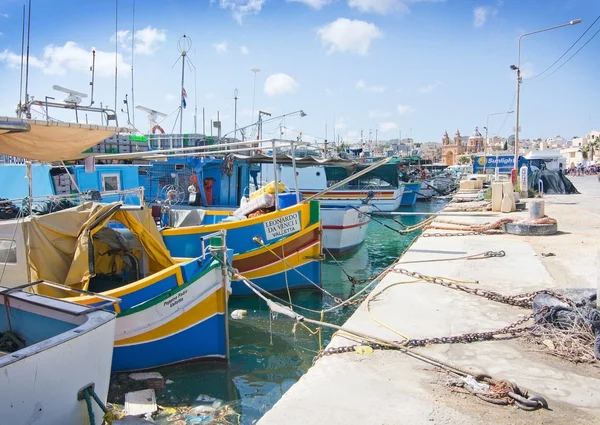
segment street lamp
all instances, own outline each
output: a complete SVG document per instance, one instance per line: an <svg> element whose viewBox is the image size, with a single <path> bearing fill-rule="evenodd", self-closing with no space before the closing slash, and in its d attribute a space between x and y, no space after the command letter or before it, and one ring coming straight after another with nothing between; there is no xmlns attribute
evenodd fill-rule
<svg viewBox="0 0 600 425"><path fill-rule="evenodd" d="M518 38L518 58L517 65L511 65L509 69L517 71L516 112L515 141L514 165L513 169L518 171L519 142L519 122L520 100L521 69L520 70L521 52L521 40L523 37L560 28L567 26L575 25L581 23L583 19L574 19L567 23L531 32L523 34Z"/></svg>
<svg viewBox="0 0 600 425"><path fill-rule="evenodd" d="M256 74L261 71L260 70L259 68L253 68L249 69L254 73L254 84L253 91L252 110L252 122L254 122L254 116L255 102L256 82Z"/></svg>

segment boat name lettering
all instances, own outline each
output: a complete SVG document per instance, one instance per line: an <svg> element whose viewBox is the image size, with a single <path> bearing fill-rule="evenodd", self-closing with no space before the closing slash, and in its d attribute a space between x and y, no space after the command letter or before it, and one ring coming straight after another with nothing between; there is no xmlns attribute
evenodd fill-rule
<svg viewBox="0 0 600 425"><path fill-rule="evenodd" d="M187 292L187 289L182 291L176 295L173 296L164 301L163 306L168 306L171 308L182 302L183 302L183 298Z"/></svg>
<svg viewBox="0 0 600 425"><path fill-rule="evenodd" d="M271 220L269 220L264 223L264 227L267 241L273 239L300 231L301 229L299 213L295 213L288 215L284 216Z"/></svg>

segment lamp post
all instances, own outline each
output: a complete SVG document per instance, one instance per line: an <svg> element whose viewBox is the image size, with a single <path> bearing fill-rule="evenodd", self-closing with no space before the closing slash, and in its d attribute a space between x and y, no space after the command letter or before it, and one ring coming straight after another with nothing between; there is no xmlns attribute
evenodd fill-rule
<svg viewBox="0 0 600 425"><path fill-rule="evenodd" d="M486 159L486 165L487 163L487 149L489 144L488 135L489 124L489 120L491 116L508 114L512 114L514 111L512 110L510 111L504 112L492 113L487 115L485 130L486 130L485 142L484 151L484 156ZM484 168L484 173L486 173L486 168L488 167ZM497 163L496 166L497 168Z"/></svg>
<svg viewBox="0 0 600 425"><path fill-rule="evenodd" d="M261 71L260 70L259 68L251 68L251 70L254 74L253 96L252 105L252 122L254 122L254 118L255 102L256 82L256 74Z"/></svg>
<svg viewBox="0 0 600 425"><path fill-rule="evenodd" d="M521 56L521 41L523 37L560 28L567 26L575 25L581 23L583 19L574 19L567 23L531 32L523 34L518 38L518 58L517 65L511 65L510 69L517 71L516 105L516 114L515 137L515 141L514 164L513 168L516 172L518 169L519 143L519 128L520 94L521 74L520 64Z"/></svg>

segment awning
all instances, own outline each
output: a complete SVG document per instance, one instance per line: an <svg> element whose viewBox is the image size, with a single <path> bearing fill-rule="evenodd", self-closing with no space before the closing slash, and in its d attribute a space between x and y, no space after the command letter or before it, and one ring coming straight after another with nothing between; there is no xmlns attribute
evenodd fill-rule
<svg viewBox="0 0 600 425"><path fill-rule="evenodd" d="M51 281L86 290L88 286L90 278L94 276L94 267L95 259L90 258L90 249L96 257L101 253L94 251L94 236L111 220L116 220L128 228L137 239L148 256L150 274L175 264L164 244L151 215L150 210L146 208L140 211L132 211L122 210L119 203L105 204L89 202L76 207L47 215L27 217L24 221L24 235L27 248L27 258L32 281L43 280ZM57 296L65 295L46 287L38 289L46 295Z"/></svg>
<svg viewBox="0 0 600 425"><path fill-rule="evenodd" d="M319 165L323 166L327 165L343 167L355 167L357 162L339 158L323 158L312 156L307 156L305 157L296 157L295 159L296 165L304 167L309 166L315 166ZM273 163L273 156L262 153L257 153L253 155L232 154L234 157L241 160L246 160L255 163ZM275 161L279 164L285 164L287 165L292 164L292 156L287 154L278 154Z"/></svg>
<svg viewBox="0 0 600 425"><path fill-rule="evenodd" d="M37 120L26 120L14 118L0 117L0 154L44 162L50 162L79 159L86 156L83 152L118 132L127 132L127 129L94 125L67 123Z"/></svg>

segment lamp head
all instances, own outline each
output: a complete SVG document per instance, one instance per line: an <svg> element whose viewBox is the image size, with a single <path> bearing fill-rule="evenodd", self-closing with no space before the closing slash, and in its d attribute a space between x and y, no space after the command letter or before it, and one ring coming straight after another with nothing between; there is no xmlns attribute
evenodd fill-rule
<svg viewBox="0 0 600 425"><path fill-rule="evenodd" d="M304 117L308 115L302 110L300 110L300 117Z"/></svg>
<svg viewBox="0 0 600 425"><path fill-rule="evenodd" d="M513 70L518 70L518 67L517 66L513 64L513 65L510 66L510 69Z"/></svg>
<svg viewBox="0 0 600 425"><path fill-rule="evenodd" d="M569 22L570 25L574 25L578 24L582 22L582 19L574 19Z"/></svg>

